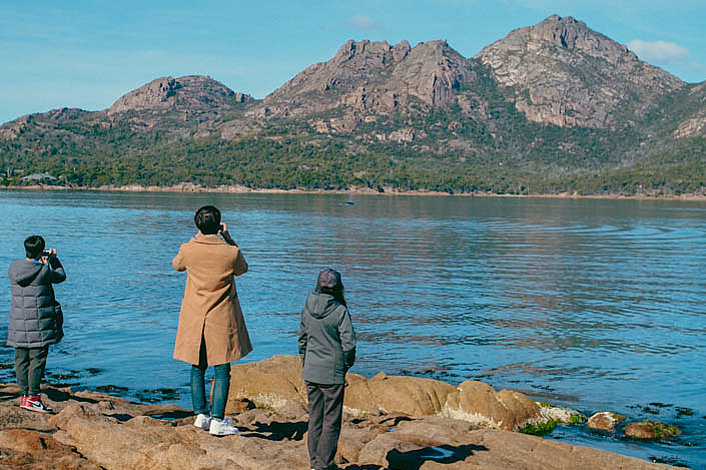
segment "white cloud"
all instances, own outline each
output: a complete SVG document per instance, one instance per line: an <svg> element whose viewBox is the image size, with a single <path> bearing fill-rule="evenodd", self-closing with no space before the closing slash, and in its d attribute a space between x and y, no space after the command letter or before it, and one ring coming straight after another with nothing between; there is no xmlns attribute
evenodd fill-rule
<svg viewBox="0 0 706 470"><path fill-rule="evenodd" d="M638 55L641 59L653 62L662 63L669 63L678 61L684 59L689 56L689 50L675 43L658 40L653 42L638 40L633 40L628 43L628 47Z"/></svg>
<svg viewBox="0 0 706 470"><path fill-rule="evenodd" d="M374 19L368 15L360 14L352 17L349 21L349 25L354 28L363 31L370 31L376 28L377 25Z"/></svg>

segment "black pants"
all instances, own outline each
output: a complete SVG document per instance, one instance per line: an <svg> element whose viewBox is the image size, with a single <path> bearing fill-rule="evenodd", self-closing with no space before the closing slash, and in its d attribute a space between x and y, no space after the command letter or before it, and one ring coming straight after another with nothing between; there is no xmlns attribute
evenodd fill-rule
<svg viewBox="0 0 706 470"><path fill-rule="evenodd" d="M46 346L38 348L16 348L15 362L17 383L23 396L36 396L40 394L40 384L45 370L49 347Z"/></svg>
<svg viewBox="0 0 706 470"><path fill-rule="evenodd" d="M311 468L318 470L334 467L334 458L336 453L341 427L345 384L324 385L306 382L309 402L308 445Z"/></svg>

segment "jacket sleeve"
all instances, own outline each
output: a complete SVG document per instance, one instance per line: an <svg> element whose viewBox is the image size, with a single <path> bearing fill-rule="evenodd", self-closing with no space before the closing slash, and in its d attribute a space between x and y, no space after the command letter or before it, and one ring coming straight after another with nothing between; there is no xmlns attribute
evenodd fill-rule
<svg viewBox="0 0 706 470"><path fill-rule="evenodd" d="M180 247L179 251L172 261L172 264L174 268L178 271L184 271L186 268L186 266L183 259L182 252L182 248Z"/></svg>
<svg viewBox="0 0 706 470"><path fill-rule="evenodd" d="M66 275L62 265L57 256L51 256L48 261L49 268L48 273L48 278L51 283L58 284L64 282L66 279Z"/></svg>
<svg viewBox="0 0 706 470"><path fill-rule="evenodd" d="M302 366L304 365L307 347L308 341L307 329L304 320L305 311L302 311L302 315L298 332L298 352L301 358L302 362Z"/></svg>
<svg viewBox="0 0 706 470"><path fill-rule="evenodd" d="M355 363L356 349L356 337L348 309L345 307L339 326L339 335L344 356L346 367L348 370Z"/></svg>
<svg viewBox="0 0 706 470"><path fill-rule="evenodd" d="M239 276L247 272L248 270L248 265L240 249L236 248L238 251L236 258L234 262L233 269L234 275Z"/></svg>

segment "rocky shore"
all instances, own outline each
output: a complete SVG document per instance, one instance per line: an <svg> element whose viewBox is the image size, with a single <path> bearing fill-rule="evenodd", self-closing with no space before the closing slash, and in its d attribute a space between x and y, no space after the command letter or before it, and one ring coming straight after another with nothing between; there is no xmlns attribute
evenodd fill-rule
<svg viewBox="0 0 706 470"><path fill-rule="evenodd" d="M233 366L231 395L226 412L241 431L238 435L217 438L194 426L190 410L171 405L145 405L93 391L74 392L65 388L45 387L43 393L47 403L55 409L55 415L33 413L18 408L18 390L15 384L0 385L0 467L10 469L96 470L101 469L309 469L306 442L306 395L298 358L293 356L276 356L262 362ZM526 426L571 419L575 412L538 404L519 392L506 390L496 391L482 382L467 381L457 387L435 380L379 374L370 379L349 373L343 426L337 461L341 468L350 470L397 469L646 469L675 468L591 448L576 446L517 432Z"/></svg>
<svg viewBox="0 0 706 470"><path fill-rule="evenodd" d="M263 194L331 194L364 195L411 196L436 196L526 198L571 199L669 200L684 201L694 201L701 202L706 200L706 193L689 193L675 194L659 192L654 192L638 194L606 193L602 194L554 193L520 194L485 192L481 191L469 192L449 192L426 190L398 190L390 187L370 188L365 187L336 190L320 189L276 189L254 188L237 185L229 185L212 187L189 183L180 183L175 185L167 186L126 185L122 186L105 185L96 187L52 185L44 184L14 186L0 185L0 190L57 191L79 191L124 192L185 193L213 193L236 194L246 193Z"/></svg>

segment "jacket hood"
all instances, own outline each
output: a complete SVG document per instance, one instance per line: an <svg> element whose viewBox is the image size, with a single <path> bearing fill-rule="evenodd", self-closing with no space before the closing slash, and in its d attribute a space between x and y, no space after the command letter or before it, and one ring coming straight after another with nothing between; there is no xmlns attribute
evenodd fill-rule
<svg viewBox="0 0 706 470"><path fill-rule="evenodd" d="M45 265L26 260L19 260L11 265L9 276L12 280L24 288L31 283L37 276L44 266Z"/></svg>
<svg viewBox="0 0 706 470"><path fill-rule="evenodd" d="M324 318L336 309L340 304L334 300L333 296L323 293L311 292L306 302L306 309L312 317L319 319Z"/></svg>

